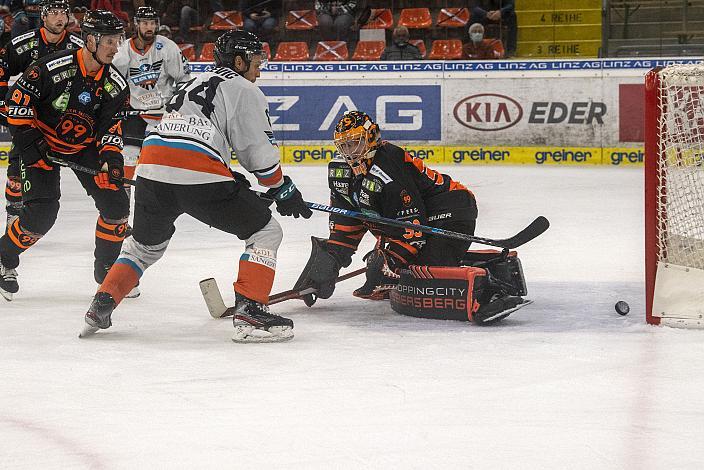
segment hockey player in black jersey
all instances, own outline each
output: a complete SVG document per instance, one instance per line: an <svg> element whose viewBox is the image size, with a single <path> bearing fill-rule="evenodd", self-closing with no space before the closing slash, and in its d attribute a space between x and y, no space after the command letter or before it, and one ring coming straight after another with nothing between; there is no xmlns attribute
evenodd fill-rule
<svg viewBox="0 0 704 470"><path fill-rule="evenodd" d="M427 234L409 229L397 229L379 224L362 223L358 220L333 213L330 217L330 234L327 240L313 238L313 254L295 288L299 289L312 286L318 289L317 298L327 298L333 294L335 280L341 267L348 266L364 234L369 230L378 238L377 248L367 255L367 282L353 293L357 297L379 300L391 297L393 309L405 314L438 318L458 318L482 323L499 319L496 310L504 311L524 302L517 294L525 292L520 272L506 278L507 283L518 285L515 289L488 289L486 280L490 274L474 267L458 268L463 265L498 264L501 270L521 270L514 253L489 252L467 256L470 242ZM344 160L332 160L327 168L332 206L376 216L436 227L470 235L474 233L478 208L473 193L447 175L436 172L398 146L382 140L379 126L364 112L352 111L345 114L336 125L334 136L336 148ZM449 292L448 281L458 298L419 300L412 296L418 292L432 292L425 288L418 290L416 278L431 279L438 282L427 287L434 292ZM315 299L312 294L303 299L311 306Z"/></svg>
<svg viewBox="0 0 704 470"><path fill-rule="evenodd" d="M77 36L67 31L70 7L67 0L44 0L41 5L40 16L43 23L42 27L27 32L12 39L4 48L0 49L0 124L7 126L7 112L6 97L8 89L8 81L11 77L22 73L36 60L58 51L72 49L80 49L83 45L83 41ZM8 226L12 223L19 213L22 203L18 151L13 147L10 152L8 160L7 178L5 192Z"/></svg>
<svg viewBox="0 0 704 470"><path fill-rule="evenodd" d="M79 181L94 201L99 213L96 227L94 272L96 281L100 283L120 252L129 213L129 205L126 193L117 187L122 185L123 168L121 126L115 116L126 106L129 92L125 79L110 64L124 36L123 25L112 12L97 10L86 13L82 26L85 45L82 49L58 52L40 59L30 66L17 81L8 94L8 123L13 134L13 144L21 155L20 169L23 203L19 216L0 239L0 293L9 301L18 290L17 271L20 255L38 241L54 225L59 208L60 188L60 168L53 165L50 156L69 160L94 169L107 168L107 172L101 172L95 177L76 172Z"/></svg>

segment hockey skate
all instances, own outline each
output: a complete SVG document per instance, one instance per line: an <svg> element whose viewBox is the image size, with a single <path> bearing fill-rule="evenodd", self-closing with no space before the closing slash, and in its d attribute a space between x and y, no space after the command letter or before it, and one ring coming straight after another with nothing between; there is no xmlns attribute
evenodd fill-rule
<svg viewBox="0 0 704 470"><path fill-rule="evenodd" d="M8 301L13 301L13 295L19 291L19 287L17 280L18 275L16 269L12 268L6 268L0 261L0 294Z"/></svg>
<svg viewBox="0 0 704 470"><path fill-rule="evenodd" d="M95 296L85 316L85 325L83 329L79 334L79 338L84 338L95 333L100 329L107 329L112 325L111 320L111 315L116 306L115 302L111 295L105 292L98 292Z"/></svg>
<svg viewBox="0 0 704 470"><path fill-rule="evenodd" d="M378 249L372 251L365 256L367 263L367 278L365 284L352 293L356 297L372 300L385 300L389 299L390 291L394 290L400 279L400 275L395 272L389 267L387 258L383 251Z"/></svg>
<svg viewBox="0 0 704 470"><path fill-rule="evenodd" d="M294 337L293 330L293 320L276 315L270 313L268 306L254 301L236 292L233 321L235 331L231 341L238 343L254 343L281 342L290 340Z"/></svg>

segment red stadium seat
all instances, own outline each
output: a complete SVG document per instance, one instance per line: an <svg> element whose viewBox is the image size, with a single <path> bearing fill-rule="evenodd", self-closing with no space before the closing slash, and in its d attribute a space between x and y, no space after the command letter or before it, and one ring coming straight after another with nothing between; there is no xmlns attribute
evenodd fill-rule
<svg viewBox="0 0 704 470"><path fill-rule="evenodd" d="M450 7L441 9L439 13L438 13L436 25L439 27L452 28L465 28L468 24L470 18L470 14L468 8L453 8Z"/></svg>
<svg viewBox="0 0 704 470"><path fill-rule="evenodd" d="M451 40L436 40L432 43L429 59L440 60L454 60L462 58L462 41L458 39L453 39Z"/></svg>
<svg viewBox="0 0 704 470"><path fill-rule="evenodd" d="M188 43L184 43L182 44L178 44L179 47L184 57L189 61L196 61L196 53L194 44Z"/></svg>
<svg viewBox="0 0 704 470"><path fill-rule="evenodd" d="M291 30L310 30L315 28L318 26L318 22L315 10L293 10L288 12L288 13L285 25L286 29Z"/></svg>
<svg viewBox="0 0 704 470"><path fill-rule="evenodd" d="M371 14L369 20L361 29L391 29L393 26L393 15L390 9L372 9Z"/></svg>
<svg viewBox="0 0 704 470"><path fill-rule="evenodd" d="M214 62L214 57L213 53L214 53L215 43L204 43L201 50L199 58L199 62Z"/></svg>
<svg viewBox="0 0 704 470"><path fill-rule="evenodd" d="M320 41L317 45L315 53L314 60L319 61L344 61L349 59L349 53L346 41Z"/></svg>
<svg viewBox="0 0 704 470"><path fill-rule="evenodd" d="M264 51L268 60L271 60L271 53L270 46L268 42L263 42L262 45Z"/></svg>
<svg viewBox="0 0 704 470"><path fill-rule="evenodd" d="M416 46L419 50L423 58L425 58L427 53L425 44L423 40L421 39L409 39L409 44Z"/></svg>
<svg viewBox="0 0 704 470"><path fill-rule="evenodd" d="M274 60L275 61L305 61L310 59L307 42L280 42Z"/></svg>
<svg viewBox="0 0 704 470"><path fill-rule="evenodd" d="M352 57L352 60L360 61L379 60L384 50L386 45L384 41L359 41Z"/></svg>
<svg viewBox="0 0 704 470"><path fill-rule="evenodd" d="M243 25L243 18L241 12L237 11L218 11L213 14L212 21L209 27L212 30L227 30L242 29Z"/></svg>
<svg viewBox="0 0 704 470"><path fill-rule="evenodd" d="M398 23L398 26L405 26L410 29L426 29L432 27L432 19L428 8L406 8L401 11Z"/></svg>

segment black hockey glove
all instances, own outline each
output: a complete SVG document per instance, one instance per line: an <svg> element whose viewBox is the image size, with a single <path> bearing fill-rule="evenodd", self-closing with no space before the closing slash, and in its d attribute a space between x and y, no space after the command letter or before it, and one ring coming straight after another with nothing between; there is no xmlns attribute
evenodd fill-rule
<svg viewBox="0 0 704 470"><path fill-rule="evenodd" d="M16 142L21 149L21 159L23 164L27 166L37 166L44 169L51 169L52 166L46 157L50 149L48 144L42 133L35 128L30 128L26 130L18 130L17 135Z"/></svg>
<svg viewBox="0 0 704 470"><path fill-rule="evenodd" d="M266 194L271 197L273 197L276 204L278 213L284 216L293 216L295 219L301 216L306 219L311 218L312 212L306 205L300 192L291 180L289 176L285 176L283 184L276 188L269 189Z"/></svg>

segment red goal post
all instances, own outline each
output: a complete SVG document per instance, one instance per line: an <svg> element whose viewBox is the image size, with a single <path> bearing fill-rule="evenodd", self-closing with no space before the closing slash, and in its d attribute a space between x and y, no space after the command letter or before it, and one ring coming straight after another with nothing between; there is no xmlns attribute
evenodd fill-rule
<svg viewBox="0 0 704 470"><path fill-rule="evenodd" d="M696 64L678 64L652 70L647 74L645 82L645 222L646 318L648 323L682 327L704 327L704 63Z"/></svg>

